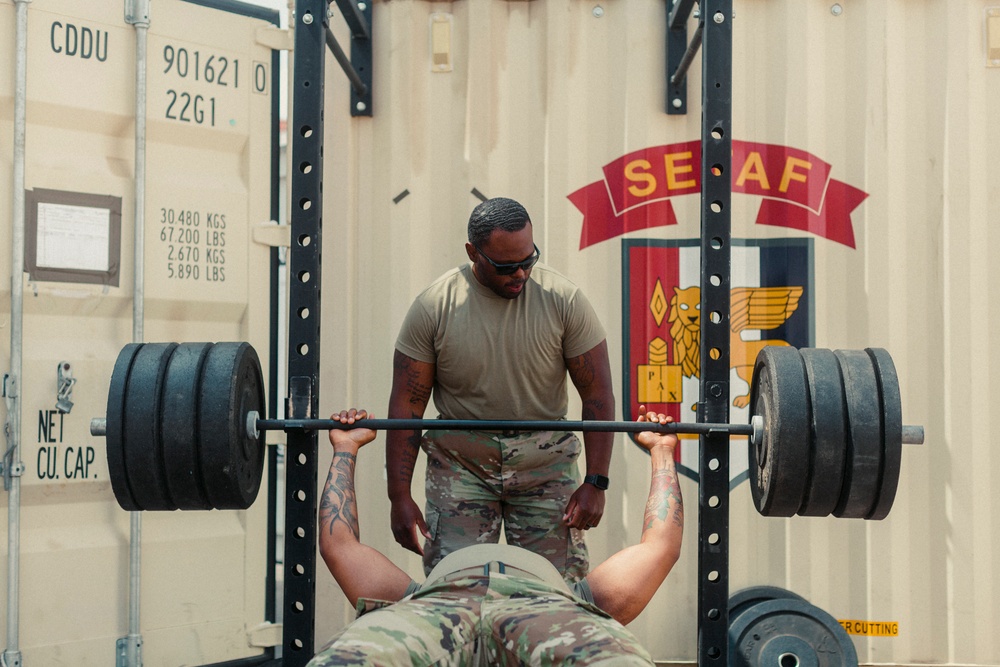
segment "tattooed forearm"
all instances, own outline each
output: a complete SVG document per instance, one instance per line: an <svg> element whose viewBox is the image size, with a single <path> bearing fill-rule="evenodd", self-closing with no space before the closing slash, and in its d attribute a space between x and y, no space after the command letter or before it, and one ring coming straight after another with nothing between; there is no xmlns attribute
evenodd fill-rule
<svg viewBox="0 0 1000 667"><path fill-rule="evenodd" d="M583 402L582 409L582 420L609 419L608 407L603 400L597 399L588 399ZM611 416L614 416L612 411Z"/></svg>
<svg viewBox="0 0 1000 667"><path fill-rule="evenodd" d="M420 431L415 431L406 438L407 447L400 448L397 452L397 465L398 478L402 481L409 483L412 478L415 468L420 448L421 435Z"/></svg>
<svg viewBox="0 0 1000 667"><path fill-rule="evenodd" d="M356 496L353 486L354 471L356 463L356 455L341 452L335 453L326 484L320 507L320 525L327 533L332 534L337 522L341 522L349 528L356 539L360 538L359 525L357 511Z"/></svg>
<svg viewBox="0 0 1000 667"><path fill-rule="evenodd" d="M643 530L652 529L656 524L665 522L670 518L678 526L683 526L683 510L680 487L676 473L671 468L664 468L653 471L650 493L647 502L644 515Z"/></svg>

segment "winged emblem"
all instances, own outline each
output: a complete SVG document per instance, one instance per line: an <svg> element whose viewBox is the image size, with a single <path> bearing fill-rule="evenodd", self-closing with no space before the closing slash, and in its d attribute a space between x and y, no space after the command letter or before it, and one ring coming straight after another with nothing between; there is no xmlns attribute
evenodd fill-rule
<svg viewBox="0 0 1000 667"><path fill-rule="evenodd" d="M745 408L749 402L749 389L755 360L760 349L768 345L789 345L781 339L745 340L742 332L772 330L780 326L797 310L803 290L802 286L782 286L778 287L741 287L731 289L730 335L730 364L740 378L747 383L747 393L734 397L733 405L738 408ZM685 377L700 377L700 344L701 332L700 309L700 287L675 288L670 304L670 335L672 339L673 364L681 367L681 371Z"/></svg>

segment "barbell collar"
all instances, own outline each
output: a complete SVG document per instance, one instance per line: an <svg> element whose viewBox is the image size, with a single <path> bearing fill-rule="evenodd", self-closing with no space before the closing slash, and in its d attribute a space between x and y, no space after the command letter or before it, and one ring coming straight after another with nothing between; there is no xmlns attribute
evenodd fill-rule
<svg viewBox="0 0 1000 667"><path fill-rule="evenodd" d="M919 445L924 444L924 427L917 425L902 425L902 444Z"/></svg>

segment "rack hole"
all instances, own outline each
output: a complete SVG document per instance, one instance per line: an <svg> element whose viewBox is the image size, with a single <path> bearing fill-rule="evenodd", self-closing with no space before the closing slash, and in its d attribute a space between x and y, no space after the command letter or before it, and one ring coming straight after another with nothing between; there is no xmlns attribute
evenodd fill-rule
<svg viewBox="0 0 1000 667"><path fill-rule="evenodd" d="M309 350L309 345L304 343L297 346L297 351L300 356L304 356L308 354Z"/></svg>
<svg viewBox="0 0 1000 667"><path fill-rule="evenodd" d="M302 162L299 166L300 172L303 174L308 174L312 171L312 167L311 163L307 162Z"/></svg>
<svg viewBox="0 0 1000 667"><path fill-rule="evenodd" d="M301 198L299 201L299 207L303 210L307 210L311 209L312 203L309 198Z"/></svg>
<svg viewBox="0 0 1000 667"><path fill-rule="evenodd" d="M300 128L300 133L302 137L307 138L311 137L313 133L313 130L309 125L305 125Z"/></svg>
<svg viewBox="0 0 1000 667"><path fill-rule="evenodd" d="M310 312L308 308L304 307L298 310L297 314L299 318L304 320L309 318Z"/></svg>
<svg viewBox="0 0 1000 667"><path fill-rule="evenodd" d="M307 234L303 234L299 236L298 241L301 246L306 247L311 244L311 236Z"/></svg>
<svg viewBox="0 0 1000 667"><path fill-rule="evenodd" d="M720 359L721 355L721 349L714 347L709 349L709 355L712 360L716 360Z"/></svg>
<svg viewBox="0 0 1000 667"><path fill-rule="evenodd" d="M301 283L308 283L311 277L310 273L307 271L300 271L297 277Z"/></svg>

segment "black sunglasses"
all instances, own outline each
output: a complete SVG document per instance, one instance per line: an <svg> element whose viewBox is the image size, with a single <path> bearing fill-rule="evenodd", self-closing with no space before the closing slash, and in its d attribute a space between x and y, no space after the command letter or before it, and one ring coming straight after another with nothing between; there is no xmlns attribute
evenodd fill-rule
<svg viewBox="0 0 1000 667"><path fill-rule="evenodd" d="M513 274L520 269L526 271L530 269L540 258L540 250L533 243L534 251L531 257L519 262L499 264L495 262L484 253L477 245L473 244L480 255L487 260L494 269L498 275L509 275Z"/></svg>

